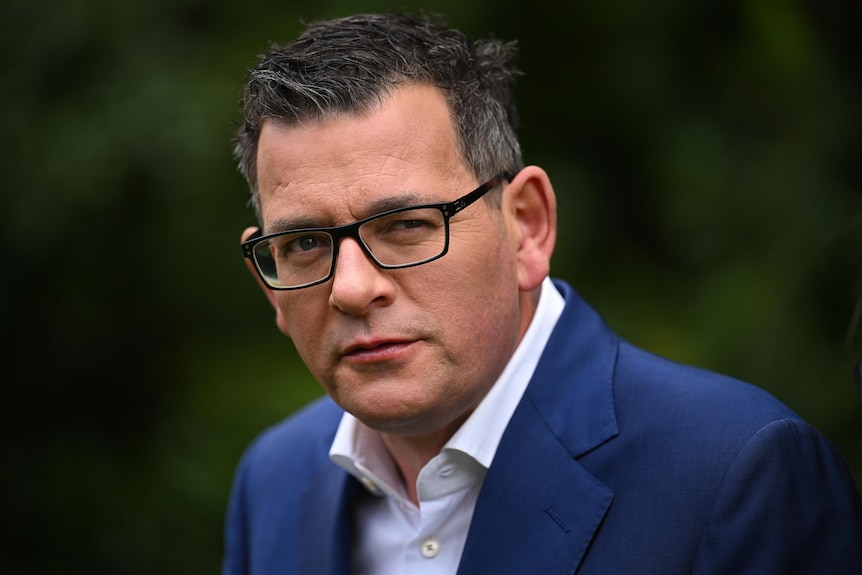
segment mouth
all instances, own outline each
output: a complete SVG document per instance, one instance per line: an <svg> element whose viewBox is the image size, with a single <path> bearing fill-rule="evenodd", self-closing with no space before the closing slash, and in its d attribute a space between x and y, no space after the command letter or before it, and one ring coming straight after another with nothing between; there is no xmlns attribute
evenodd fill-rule
<svg viewBox="0 0 862 575"><path fill-rule="evenodd" d="M366 363L386 361L391 361L401 357L412 348L417 340L397 339L381 339L356 342L349 345L342 352L342 358L354 363Z"/></svg>

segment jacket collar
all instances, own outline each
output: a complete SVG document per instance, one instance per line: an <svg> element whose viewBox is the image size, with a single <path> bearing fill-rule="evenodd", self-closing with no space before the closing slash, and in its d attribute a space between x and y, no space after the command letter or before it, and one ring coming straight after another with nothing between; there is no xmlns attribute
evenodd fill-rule
<svg viewBox="0 0 862 575"><path fill-rule="evenodd" d="M566 300L566 306L548 343L527 390L527 394L551 432L569 452L572 457L579 457L618 434L613 392L613 379L619 348L619 340L594 310L590 307L564 282L554 282Z"/></svg>

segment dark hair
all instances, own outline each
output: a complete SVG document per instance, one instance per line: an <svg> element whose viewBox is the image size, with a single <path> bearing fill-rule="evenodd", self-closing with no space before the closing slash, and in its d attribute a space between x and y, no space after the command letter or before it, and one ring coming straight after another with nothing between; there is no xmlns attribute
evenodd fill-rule
<svg viewBox="0 0 862 575"><path fill-rule="evenodd" d="M233 150L252 192L252 202L259 217L259 206L256 158L260 130L265 120L272 119L288 125L331 118L346 114L358 115L369 112L399 86L425 83L441 89L449 104L462 156L476 178L483 181L502 171L517 172L522 166L520 147L516 135L518 116L514 98L514 78L518 73L513 62L516 52L515 43L488 39L473 42L456 30L447 27L436 17L392 13L359 15L309 24L303 34L291 43L271 46L248 75L241 102L242 118Z"/></svg>

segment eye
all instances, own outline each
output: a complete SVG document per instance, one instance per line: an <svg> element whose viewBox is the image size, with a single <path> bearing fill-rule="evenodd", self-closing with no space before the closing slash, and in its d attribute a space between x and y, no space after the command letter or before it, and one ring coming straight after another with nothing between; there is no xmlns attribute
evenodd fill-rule
<svg viewBox="0 0 862 575"><path fill-rule="evenodd" d="M439 230L439 225L432 219L424 217L425 214L410 213L398 218L391 218L381 221L376 231L377 236L387 242L409 242L420 241Z"/></svg>
<svg viewBox="0 0 862 575"><path fill-rule="evenodd" d="M444 221L441 213L438 209L417 208L383 215L365 224L360 230L364 240L376 244L380 242L395 244L413 244L435 238L443 229Z"/></svg>
<svg viewBox="0 0 862 575"><path fill-rule="evenodd" d="M287 235L280 238L277 247L277 252L281 258L293 258L315 256L328 252L331 243L328 236L324 234L306 233L301 233L296 235Z"/></svg>
<svg viewBox="0 0 862 575"><path fill-rule="evenodd" d="M315 249L320 246L320 238L313 236L302 236L288 243L287 248L288 251L307 251Z"/></svg>
<svg viewBox="0 0 862 575"><path fill-rule="evenodd" d="M414 219L408 219L397 221L392 224L393 229L398 229L413 230L428 226L430 224L424 220Z"/></svg>

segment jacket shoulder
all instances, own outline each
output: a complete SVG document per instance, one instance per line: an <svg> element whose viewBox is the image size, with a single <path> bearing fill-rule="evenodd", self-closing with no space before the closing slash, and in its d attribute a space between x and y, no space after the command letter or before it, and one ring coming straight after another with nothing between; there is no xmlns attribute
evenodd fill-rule
<svg viewBox="0 0 862 575"><path fill-rule="evenodd" d="M796 413L766 390L726 375L675 362L622 342L619 349L614 378L614 395L619 418L632 417L652 413L664 413L671 422L682 425L689 421L703 431L707 431L712 427L735 429L747 437L771 421L785 419L802 420Z"/></svg>
<svg viewBox="0 0 862 575"><path fill-rule="evenodd" d="M260 433L245 451L240 465L253 473L261 481L273 476L288 477L298 480L313 474L319 467L329 464L328 451L344 412L328 397L322 397Z"/></svg>
<svg viewBox="0 0 862 575"><path fill-rule="evenodd" d="M246 449L235 474L225 526L225 555L222 573L237 574L248 573L253 568L255 573L299 572L299 558L303 556L302 536L307 526L303 521L304 499L326 476L338 484L330 490L323 490L327 496L337 492L345 475L328 459L328 450L343 413L327 396L310 404L286 419L262 432Z"/></svg>

